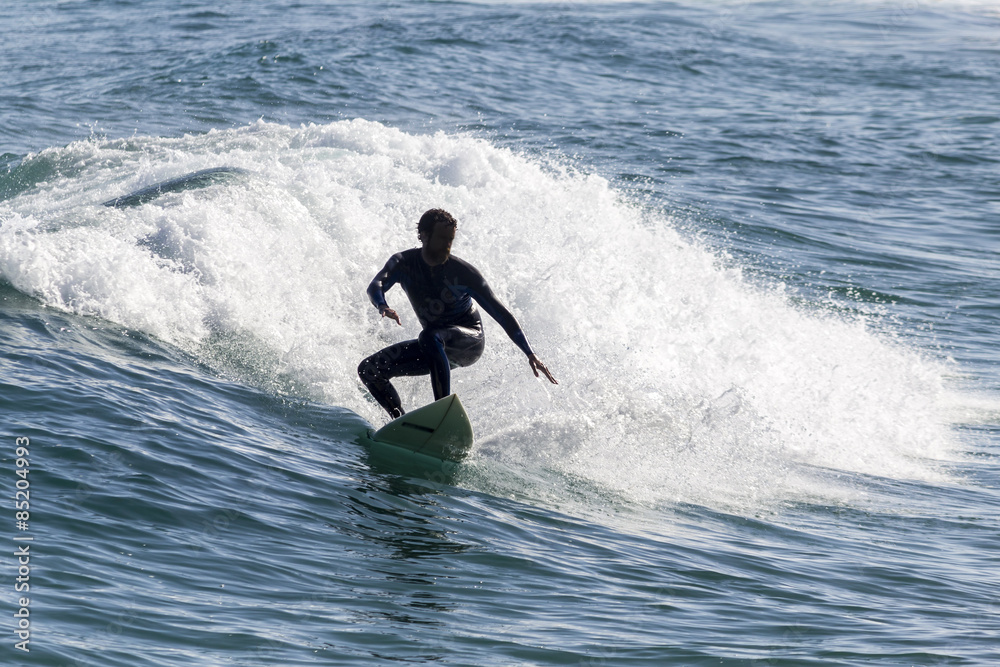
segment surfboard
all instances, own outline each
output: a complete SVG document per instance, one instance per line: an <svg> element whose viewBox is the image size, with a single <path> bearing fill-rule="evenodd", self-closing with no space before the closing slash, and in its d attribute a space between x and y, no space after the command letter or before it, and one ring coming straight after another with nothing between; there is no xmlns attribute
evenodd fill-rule
<svg viewBox="0 0 1000 667"><path fill-rule="evenodd" d="M473 432L470 420L457 394L451 394L432 403L407 413L374 432L370 437L373 441L398 447L414 453L445 461L460 462L468 455L473 443Z"/></svg>

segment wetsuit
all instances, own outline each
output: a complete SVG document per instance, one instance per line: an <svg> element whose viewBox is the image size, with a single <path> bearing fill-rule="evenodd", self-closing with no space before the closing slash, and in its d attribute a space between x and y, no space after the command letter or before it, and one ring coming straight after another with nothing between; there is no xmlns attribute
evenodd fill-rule
<svg viewBox="0 0 1000 667"><path fill-rule="evenodd" d="M481 318L473 299L502 326L506 333L526 355L531 356L532 351L514 316L499 302L478 270L468 263L452 255L442 264L432 267L423 260L420 247L394 254L369 285L367 292L371 301L380 311L387 306L384 293L398 283L405 291L423 329L417 339L394 344L363 360L358 369L359 377L375 399L393 418L404 414L398 394L390 382L393 377L430 374L435 400L450 394L450 368L468 366L478 360L484 350L485 342Z"/></svg>

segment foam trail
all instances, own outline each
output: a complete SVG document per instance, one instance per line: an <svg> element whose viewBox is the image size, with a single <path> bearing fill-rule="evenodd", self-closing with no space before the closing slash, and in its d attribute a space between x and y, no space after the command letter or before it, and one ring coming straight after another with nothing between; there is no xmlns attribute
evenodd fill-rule
<svg viewBox="0 0 1000 667"><path fill-rule="evenodd" d="M746 505L815 488L814 467L896 477L934 477L927 459L945 458L955 442L942 413L947 402L943 367L855 320L795 308L778 288L755 288L711 251L685 240L659 215L625 202L604 179L529 159L470 136L414 136L371 122L358 120L296 129L268 123L198 136L81 142L29 156L16 168L50 176L0 205L0 274L19 289L54 307L105 318L181 346L222 370L261 386L348 407L378 424L383 417L361 390L354 371L359 360L387 343L415 336L418 326L398 288L387 296L404 316L404 328L380 320L363 293L368 281L392 252L416 245L415 222L427 207L446 207L461 221L454 253L479 266L562 384L553 388L533 378L523 357L493 321L487 321L488 351L476 366L455 371L453 382L477 425L480 464L553 469L643 502L681 501ZM99 206L100 201L219 164L250 171L246 177L194 191L167 193L148 204L122 210ZM432 399L426 379L403 379L399 383L404 402L412 407Z"/></svg>

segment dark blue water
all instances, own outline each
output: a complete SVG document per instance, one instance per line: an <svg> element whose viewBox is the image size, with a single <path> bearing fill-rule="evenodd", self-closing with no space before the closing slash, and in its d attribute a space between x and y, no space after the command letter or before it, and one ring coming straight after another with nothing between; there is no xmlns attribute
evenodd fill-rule
<svg viewBox="0 0 1000 667"><path fill-rule="evenodd" d="M1000 292L1000 14L987 3L380 3L92 2L5 4L0 11L0 394L9 555L2 558L5 665L855 665L990 665L1000 662L998 321ZM561 384L542 385L492 321L485 356L453 378L477 430L476 450L452 475L420 474L369 455L363 435L385 419L354 376L359 359L418 330L398 291L388 293L406 325L388 327L366 301L363 288L391 253L416 244L414 222L433 205L449 209L461 221L454 253L480 267ZM230 170L130 207L100 205L158 183L221 166ZM16 548L30 543L30 592L17 592ZM19 529L13 495L24 478L30 482L30 521ZM408 407L431 399L428 381L399 382ZM16 649L20 596L28 594L30 641ZM19 466L16 438L31 442Z"/></svg>

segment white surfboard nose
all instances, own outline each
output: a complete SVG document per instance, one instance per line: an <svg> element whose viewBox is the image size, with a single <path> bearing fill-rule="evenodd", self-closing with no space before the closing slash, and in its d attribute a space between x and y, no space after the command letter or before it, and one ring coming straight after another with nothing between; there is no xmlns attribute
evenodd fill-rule
<svg viewBox="0 0 1000 667"><path fill-rule="evenodd" d="M472 426L464 407L456 394L452 394L408 413L384 426L373 434L372 439L384 443L443 460L460 461L466 457L473 443L473 433Z"/></svg>

